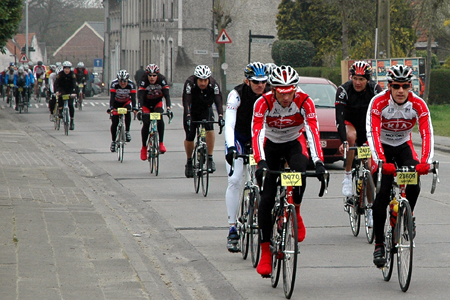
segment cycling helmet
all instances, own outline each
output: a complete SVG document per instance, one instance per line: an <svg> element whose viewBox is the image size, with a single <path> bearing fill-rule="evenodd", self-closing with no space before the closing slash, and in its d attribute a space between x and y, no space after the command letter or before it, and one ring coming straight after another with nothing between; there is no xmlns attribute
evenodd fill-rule
<svg viewBox="0 0 450 300"><path fill-rule="evenodd" d="M145 72L146 70L147 74L158 74L160 71L159 67L157 66L159 65L154 64L150 64L146 67Z"/></svg>
<svg viewBox="0 0 450 300"><path fill-rule="evenodd" d="M199 78L202 79L208 79L211 75L212 73L209 67L205 65L197 65L194 71L194 75Z"/></svg>
<svg viewBox="0 0 450 300"><path fill-rule="evenodd" d="M38 61L38 65L40 66L44 64L43 63L42 61Z"/></svg>
<svg viewBox="0 0 450 300"><path fill-rule="evenodd" d="M365 78L368 80L370 80L372 72L372 68L367 62L363 61L355 61L357 62L353 63L350 69L350 74L353 76L357 75Z"/></svg>
<svg viewBox="0 0 450 300"><path fill-rule="evenodd" d="M62 63L60 62L56 62L56 66L58 67L62 65Z"/></svg>
<svg viewBox="0 0 450 300"><path fill-rule="evenodd" d="M63 68L68 67L72 67L72 63L69 61L64 61L62 64L62 66Z"/></svg>
<svg viewBox="0 0 450 300"><path fill-rule="evenodd" d="M129 73L125 70L121 70L117 73L117 77L119 81L122 80L128 80L129 78Z"/></svg>
<svg viewBox="0 0 450 300"><path fill-rule="evenodd" d="M282 65L273 69L269 77L272 86L280 93L289 93L295 90L296 86L299 81L299 76L296 70L290 66L286 66Z"/></svg>
<svg viewBox="0 0 450 300"><path fill-rule="evenodd" d="M24 64L23 67L25 71L29 70L29 68L28 64Z"/></svg>
<svg viewBox="0 0 450 300"><path fill-rule="evenodd" d="M22 66L18 68L18 73L20 74L24 73L24 69Z"/></svg>
<svg viewBox="0 0 450 300"><path fill-rule="evenodd" d="M270 75L273 69L274 69L278 66L276 64L272 63L266 63L265 65L267 72L267 73L269 76L270 78Z"/></svg>
<svg viewBox="0 0 450 300"><path fill-rule="evenodd" d="M62 70L63 72L63 70L62 66L58 66L56 69L56 73L60 73Z"/></svg>
<svg viewBox="0 0 450 300"><path fill-rule="evenodd" d="M51 68L52 72L55 72L56 70L56 65L50 65L50 70Z"/></svg>
<svg viewBox="0 0 450 300"><path fill-rule="evenodd" d="M84 67L84 63L83 62L79 62L77 65L77 68L83 68Z"/></svg>
<svg viewBox="0 0 450 300"><path fill-rule="evenodd" d="M400 82L407 82L411 81L413 76L412 71L412 69L407 66L406 66L400 64L396 65L395 65L390 68L387 74L387 78L389 82L395 81Z"/></svg>
<svg viewBox="0 0 450 300"><path fill-rule="evenodd" d="M266 81L268 79L267 72L265 65L259 62L254 62L247 65L244 72L247 79L250 80Z"/></svg>
<svg viewBox="0 0 450 300"><path fill-rule="evenodd" d="M29 61L28 64L30 68L33 67L33 62L31 61Z"/></svg>

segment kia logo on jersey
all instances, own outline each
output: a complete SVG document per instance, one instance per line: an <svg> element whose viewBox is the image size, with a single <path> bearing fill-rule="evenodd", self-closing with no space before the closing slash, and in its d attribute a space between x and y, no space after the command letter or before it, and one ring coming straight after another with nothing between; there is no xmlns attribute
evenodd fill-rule
<svg viewBox="0 0 450 300"><path fill-rule="evenodd" d="M414 121L401 119L397 119L393 120L384 120L382 124L382 128L387 130L394 131L404 131L412 129L414 127L415 123Z"/></svg>

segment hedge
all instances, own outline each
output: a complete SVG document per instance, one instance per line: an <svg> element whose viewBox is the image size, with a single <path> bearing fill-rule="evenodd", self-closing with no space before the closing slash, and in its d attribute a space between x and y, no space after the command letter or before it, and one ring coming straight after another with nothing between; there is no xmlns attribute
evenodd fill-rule
<svg viewBox="0 0 450 300"><path fill-rule="evenodd" d="M429 99L428 104L450 104L450 79L449 81L450 73L450 69L433 69L431 70Z"/></svg>
<svg viewBox="0 0 450 300"><path fill-rule="evenodd" d="M302 68L296 68L297 71L300 76L319 77L327 78L328 79L333 82L336 86L340 86L342 84L341 79L341 72L340 68L320 67L304 67Z"/></svg>
<svg viewBox="0 0 450 300"><path fill-rule="evenodd" d="M272 49L272 58L276 65L289 65L293 67L302 67L311 66L313 57L314 57L315 53L314 45L311 42L303 40L278 40L273 43Z"/></svg>

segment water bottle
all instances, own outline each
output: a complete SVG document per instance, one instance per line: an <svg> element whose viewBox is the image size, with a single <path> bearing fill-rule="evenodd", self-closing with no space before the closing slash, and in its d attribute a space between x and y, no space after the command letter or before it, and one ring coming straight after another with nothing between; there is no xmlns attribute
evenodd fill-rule
<svg viewBox="0 0 450 300"><path fill-rule="evenodd" d="M356 191L357 195L361 195L360 194L362 187L362 180L360 179L358 179L357 187Z"/></svg>
<svg viewBox="0 0 450 300"><path fill-rule="evenodd" d="M398 211L398 200L397 202L396 198L393 198L390 203L390 211L389 209L390 217L390 224L393 228L395 226L396 222L397 215Z"/></svg>

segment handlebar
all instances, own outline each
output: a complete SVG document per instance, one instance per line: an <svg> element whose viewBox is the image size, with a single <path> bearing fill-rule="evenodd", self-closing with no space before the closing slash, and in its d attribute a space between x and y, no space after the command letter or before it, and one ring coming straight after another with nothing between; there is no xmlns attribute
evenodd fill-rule
<svg viewBox="0 0 450 300"><path fill-rule="evenodd" d="M159 113L162 116L167 116L169 120L169 125L171 122L172 118L171 116L172 114L168 112L163 112L165 113ZM142 115L149 115L155 113L156 113L158 112L154 112L152 113L142 113Z"/></svg>
<svg viewBox="0 0 450 300"><path fill-rule="evenodd" d="M309 177L314 177L319 178L320 176L321 185L320 190L318 196L321 197L325 194L327 194L327 190L329 181L329 172L325 170L325 173L321 174L317 173L314 171L307 171L305 172L299 172L297 173L301 173L302 176ZM271 174L280 176L283 173L295 173L293 172L276 171L268 170L264 168L263 171L262 184L261 188L261 192L263 192L263 188L265 180L267 174Z"/></svg>
<svg viewBox="0 0 450 300"><path fill-rule="evenodd" d="M233 160L232 164L230 168L230 172L229 172L228 176L232 176L234 172L234 170L235 160L239 158L244 158L244 159L249 157L249 154L238 154L237 151L233 151Z"/></svg>
<svg viewBox="0 0 450 300"><path fill-rule="evenodd" d="M204 125L209 124L215 124L213 123L219 124L219 121L209 121L205 119L204 119L200 121L191 121L192 124L200 124ZM220 129L219 134L221 134L223 129L223 127L219 125Z"/></svg>
<svg viewBox="0 0 450 300"><path fill-rule="evenodd" d="M436 187L436 183L440 183L439 174L438 175L439 165L439 161L435 161L431 163L429 173L433 173L431 192L429 193L434 194ZM383 161L379 161L378 166L378 172L376 188L378 192L379 191L381 184L382 171ZM397 173L408 172L415 172L416 170L415 166L402 166L404 167L396 168L395 172Z"/></svg>

